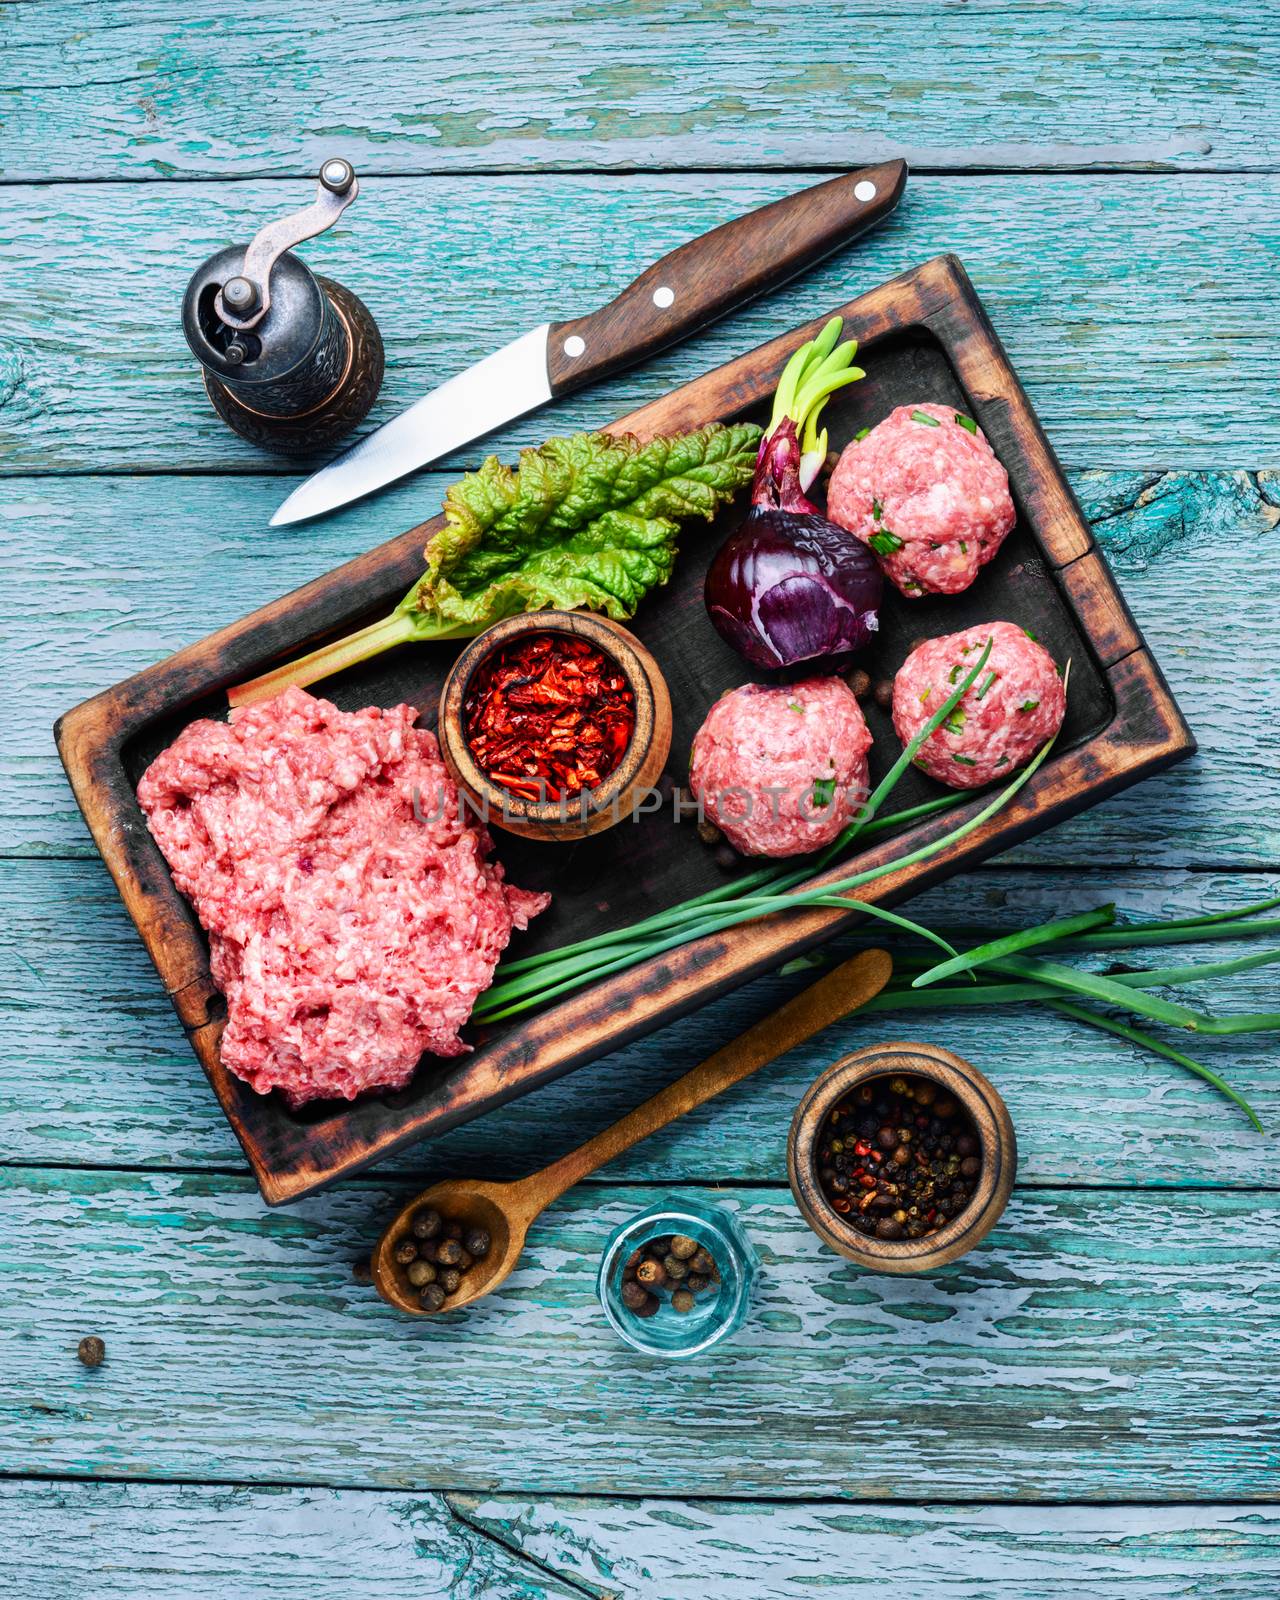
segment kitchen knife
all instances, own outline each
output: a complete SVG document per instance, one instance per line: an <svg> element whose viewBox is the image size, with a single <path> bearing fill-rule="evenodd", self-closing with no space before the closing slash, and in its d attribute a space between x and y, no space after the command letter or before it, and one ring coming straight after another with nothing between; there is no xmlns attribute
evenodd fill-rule
<svg viewBox="0 0 1280 1600"><path fill-rule="evenodd" d="M898 159L830 180L767 205L692 240L647 269L605 307L577 319L541 325L453 377L343 453L293 491L270 520L276 527L316 517L368 494L545 403L619 371L704 328L722 316L782 284L845 245L890 212L899 201L907 179L907 163Z"/></svg>

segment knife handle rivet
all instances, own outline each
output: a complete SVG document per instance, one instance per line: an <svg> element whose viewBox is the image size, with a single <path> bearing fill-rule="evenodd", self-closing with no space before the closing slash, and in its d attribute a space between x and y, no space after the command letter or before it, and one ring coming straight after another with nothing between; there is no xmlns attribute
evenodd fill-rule
<svg viewBox="0 0 1280 1600"><path fill-rule="evenodd" d="M854 195L857 200L863 202L869 202L875 198L877 192L875 184L868 180L861 180L855 185Z"/></svg>
<svg viewBox="0 0 1280 1600"><path fill-rule="evenodd" d="M575 334L568 337L564 340L563 347L564 353L571 358L579 357L584 353L586 346L581 336Z"/></svg>
<svg viewBox="0 0 1280 1600"><path fill-rule="evenodd" d="M661 286L654 290L652 297L654 305L660 308L668 308L673 304L675 297L675 291L668 286Z"/></svg>

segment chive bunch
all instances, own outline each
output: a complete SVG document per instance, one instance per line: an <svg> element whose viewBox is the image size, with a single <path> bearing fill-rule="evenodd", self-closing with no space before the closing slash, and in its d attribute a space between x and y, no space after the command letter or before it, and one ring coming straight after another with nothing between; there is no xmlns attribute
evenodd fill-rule
<svg viewBox="0 0 1280 1600"><path fill-rule="evenodd" d="M886 1012L1034 1002L1044 1004L1057 1013L1125 1039L1185 1068L1211 1085L1240 1108L1259 1132L1263 1127L1249 1102L1215 1071L1147 1031L1084 1002L1094 1001L1140 1020L1208 1036L1229 1036L1280 1030L1280 1012L1210 1014L1151 992L1222 978L1280 962L1280 947L1219 961L1098 973L1047 957L1043 952L1101 951L1220 941L1238 941L1280 935L1280 921L1260 916L1280 905L1280 895L1235 910L1156 922L1116 923L1114 906L1108 905L985 941L940 963L909 953L895 955L894 977L863 1010Z"/></svg>
<svg viewBox="0 0 1280 1600"><path fill-rule="evenodd" d="M1049 754L1055 739L1048 740L1029 765L974 816L936 840L889 861L817 888L799 887L856 843L946 809L969 797L954 793L878 819L878 810L926 739L948 719L985 667L992 646L989 639L976 662L902 753L856 818L823 853L800 868L774 863L634 924L501 966L498 980L475 1009L474 1020L485 1024L510 1019L693 940L756 918L812 906L857 909L945 952L941 962L907 952L895 954L895 978L865 1009L882 1012L1031 1002L1140 1046L1194 1073L1236 1104L1260 1132L1261 1124L1251 1105L1215 1071L1150 1032L1109 1013L1117 1010L1139 1021L1215 1037L1280 1030L1280 1011L1217 1016L1152 992L1230 976L1280 961L1280 948L1218 962L1097 973L1046 957L1045 952L1116 950L1280 935L1280 922L1259 915L1280 905L1280 895L1236 910L1158 922L1117 923L1110 904L957 950L963 932L932 930L882 906L856 898L856 889L949 848L1009 803ZM801 957L803 967L821 962Z"/></svg>
<svg viewBox="0 0 1280 1600"><path fill-rule="evenodd" d="M974 664L904 750L853 821L817 858L798 868L774 863L620 930L614 930L537 955L502 964L495 985L483 997L472 1015L477 1024L509 1019L693 940L768 914L816 906L856 909L934 944L952 957L958 953L948 941L896 912L852 896L853 890L939 853L977 829L1011 800L1047 757L1055 740L1050 738L1024 770L970 819L933 841L885 863L817 888L799 887L857 842L862 843L880 832L953 806L968 796L954 793L875 821L878 810L924 742L952 712L983 670L993 643L988 639Z"/></svg>

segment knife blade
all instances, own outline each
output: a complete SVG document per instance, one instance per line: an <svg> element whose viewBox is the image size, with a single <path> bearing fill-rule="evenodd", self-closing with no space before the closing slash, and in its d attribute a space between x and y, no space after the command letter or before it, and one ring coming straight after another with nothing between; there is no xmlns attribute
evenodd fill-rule
<svg viewBox="0 0 1280 1600"><path fill-rule="evenodd" d="M782 284L847 244L895 209L909 175L905 161L895 160L836 178L771 203L680 246L647 269L606 306L577 319L542 324L464 370L357 443L293 490L270 520L273 527L311 519L363 497L536 408L623 369L679 341Z"/></svg>

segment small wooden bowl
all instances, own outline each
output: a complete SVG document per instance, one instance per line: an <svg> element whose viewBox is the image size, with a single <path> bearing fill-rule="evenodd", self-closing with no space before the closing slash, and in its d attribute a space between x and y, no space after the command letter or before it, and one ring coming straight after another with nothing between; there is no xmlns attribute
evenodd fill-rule
<svg viewBox="0 0 1280 1600"><path fill-rule="evenodd" d="M966 1060L940 1047L914 1042L891 1042L862 1049L839 1060L813 1083L796 1108L788 1140L788 1176L796 1202L809 1225L831 1249L871 1270L895 1274L920 1273L948 1263L968 1252L988 1234L1006 1206L1014 1182L1017 1160L1015 1132L1003 1099L986 1077ZM956 1100L972 1120L983 1164L977 1188L966 1209L932 1234L920 1239L881 1240L863 1235L833 1210L821 1187L815 1158L820 1130L830 1110L866 1080L900 1074L928 1078Z"/></svg>
<svg viewBox="0 0 1280 1600"><path fill-rule="evenodd" d="M610 620L588 612L549 610L505 618L478 636L458 656L444 684L440 698L438 735L442 756L452 779L491 825L519 835L544 840L577 840L604 830L629 817L655 785L669 756L672 734L671 702L665 680L653 657L630 632ZM475 762L463 730L463 707L472 675L493 651L506 648L524 636L554 632L585 639L617 662L634 695L636 717L631 741L619 765L599 786L565 802L526 800L493 783Z"/></svg>

